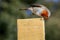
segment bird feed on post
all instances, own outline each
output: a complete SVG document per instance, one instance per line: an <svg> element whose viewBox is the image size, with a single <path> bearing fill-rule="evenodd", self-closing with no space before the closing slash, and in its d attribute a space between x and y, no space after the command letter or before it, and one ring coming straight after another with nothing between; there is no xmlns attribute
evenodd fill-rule
<svg viewBox="0 0 60 40"><path fill-rule="evenodd" d="M17 19L17 29L18 33L17 34L18 40L45 40L45 28L44 19L42 18L33 18L29 19Z"/></svg>

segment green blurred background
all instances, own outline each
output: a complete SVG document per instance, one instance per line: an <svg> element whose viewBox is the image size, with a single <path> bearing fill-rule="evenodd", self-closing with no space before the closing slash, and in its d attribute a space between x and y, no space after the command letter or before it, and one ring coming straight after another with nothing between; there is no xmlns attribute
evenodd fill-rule
<svg viewBox="0 0 60 40"><path fill-rule="evenodd" d="M22 8L29 7L30 4L32 4L36 3L44 5L48 8L49 8L49 9L51 12L51 16L47 21L45 26L46 34L45 32L46 36L46 38L45 36L46 40L60 40L60 0L0 0L0 40L17 40L17 19L21 19L30 18L38 17L36 16L27 16L26 12L25 11L21 11L18 9Z"/></svg>

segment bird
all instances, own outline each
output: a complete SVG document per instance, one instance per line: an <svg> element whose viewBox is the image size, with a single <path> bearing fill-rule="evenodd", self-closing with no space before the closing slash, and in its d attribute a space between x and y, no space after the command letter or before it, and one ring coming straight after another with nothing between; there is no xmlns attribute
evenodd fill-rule
<svg viewBox="0 0 60 40"><path fill-rule="evenodd" d="M45 6L40 4L34 4L30 5L30 7L21 9L19 10L30 10L32 13L32 15L36 15L42 17L46 20L48 20L48 19L51 15L51 13L49 9Z"/></svg>

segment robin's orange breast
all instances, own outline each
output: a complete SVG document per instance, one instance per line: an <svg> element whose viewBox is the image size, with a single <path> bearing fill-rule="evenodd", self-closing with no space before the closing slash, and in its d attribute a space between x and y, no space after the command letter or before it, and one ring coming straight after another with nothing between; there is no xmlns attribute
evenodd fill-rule
<svg viewBox="0 0 60 40"><path fill-rule="evenodd" d="M48 11L47 10L43 10L41 14L42 17L43 15L44 19L48 20L46 19L48 19Z"/></svg>
<svg viewBox="0 0 60 40"><path fill-rule="evenodd" d="M41 16L42 16L45 17L43 16L48 17L48 11L47 10L43 10L41 14Z"/></svg>

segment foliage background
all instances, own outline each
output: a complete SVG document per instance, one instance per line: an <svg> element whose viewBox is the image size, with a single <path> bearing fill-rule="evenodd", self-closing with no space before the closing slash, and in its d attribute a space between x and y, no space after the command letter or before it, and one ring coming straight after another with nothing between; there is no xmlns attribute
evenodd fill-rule
<svg viewBox="0 0 60 40"><path fill-rule="evenodd" d="M19 17L19 19L24 18L22 19L29 18L38 17L36 16L27 16L26 12L25 11L21 11L18 9L28 7L30 4L37 3L45 5L47 7L48 7L52 14L50 18L47 20L45 30L46 28L46 40L60 40L60 0L0 0L0 40L17 40L17 28L16 21Z"/></svg>

